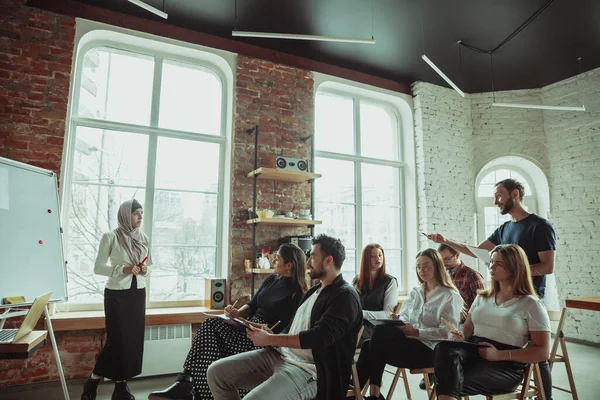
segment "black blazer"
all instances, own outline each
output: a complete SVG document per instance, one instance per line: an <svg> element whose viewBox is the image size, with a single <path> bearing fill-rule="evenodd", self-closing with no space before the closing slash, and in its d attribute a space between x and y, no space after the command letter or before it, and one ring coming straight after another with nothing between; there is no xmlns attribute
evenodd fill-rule
<svg viewBox="0 0 600 400"><path fill-rule="evenodd" d="M312 309L309 329L299 333L300 344L302 349L311 349L317 370L317 400L345 400L351 377L351 367L356 347L358 333L362 325L362 310L359 297L354 288L339 275L329 286L323 288ZM311 288L302 299L300 305L323 285L319 284ZM289 327L285 330L287 334Z"/></svg>

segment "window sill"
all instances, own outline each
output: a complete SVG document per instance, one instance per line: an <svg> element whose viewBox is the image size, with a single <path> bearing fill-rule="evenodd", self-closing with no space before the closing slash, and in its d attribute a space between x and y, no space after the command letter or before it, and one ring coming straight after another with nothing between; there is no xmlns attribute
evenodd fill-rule
<svg viewBox="0 0 600 400"><path fill-rule="evenodd" d="M212 314L221 314L222 310L213 310L207 307L179 307L177 308L155 308L146 310L146 326L180 324L188 324L199 323L208 317L203 313ZM80 311L78 312L67 312L57 313L51 317L53 327L54 331L67 331L84 330L105 329L105 320L104 311Z"/></svg>

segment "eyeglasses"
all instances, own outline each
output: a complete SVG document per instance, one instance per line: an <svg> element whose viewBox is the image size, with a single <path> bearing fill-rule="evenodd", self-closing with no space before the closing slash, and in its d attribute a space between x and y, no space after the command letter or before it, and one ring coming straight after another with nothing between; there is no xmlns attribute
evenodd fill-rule
<svg viewBox="0 0 600 400"><path fill-rule="evenodd" d="M454 257L455 256L452 256L448 257L444 257L443 260L444 262L448 262L452 260Z"/></svg>

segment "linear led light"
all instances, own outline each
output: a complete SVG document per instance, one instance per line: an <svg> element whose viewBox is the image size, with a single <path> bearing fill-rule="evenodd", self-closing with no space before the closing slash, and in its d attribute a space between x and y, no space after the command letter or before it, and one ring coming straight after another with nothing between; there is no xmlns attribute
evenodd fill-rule
<svg viewBox="0 0 600 400"><path fill-rule="evenodd" d="M145 3L140 0L127 0L130 2L148 11L165 19L169 18L168 17L168 14L152 6Z"/></svg>
<svg viewBox="0 0 600 400"><path fill-rule="evenodd" d="M501 107L517 108L532 109L551 110L574 111L586 111L584 104L580 107L562 106L539 105L535 104L504 103L492 103L492 106Z"/></svg>
<svg viewBox="0 0 600 400"><path fill-rule="evenodd" d="M431 61L424 53L421 58L435 71L456 91L463 97L465 97L465 93L461 90L457 86Z"/></svg>
<svg viewBox="0 0 600 400"><path fill-rule="evenodd" d="M371 39L340 37L323 36L315 35L294 34L261 32L241 31L236 31L232 31L232 36L237 37L271 38L274 39L292 39L296 40L319 41L333 42L352 43L371 44L375 44L376 42L373 36Z"/></svg>

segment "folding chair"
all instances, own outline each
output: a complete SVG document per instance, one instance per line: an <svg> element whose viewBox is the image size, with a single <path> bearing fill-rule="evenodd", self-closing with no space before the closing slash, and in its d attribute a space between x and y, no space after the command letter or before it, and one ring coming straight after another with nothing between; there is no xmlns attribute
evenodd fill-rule
<svg viewBox="0 0 600 400"><path fill-rule="evenodd" d="M548 311L549 319L552 321L558 321L558 327L555 336L549 359L549 365L551 372L553 367L554 363L564 363L567 375L569 381L570 391L566 389L555 386L552 388L571 394L574 400L578 400L574 379L566 346L563 330L566 317L567 308L563 308L561 312L553 311ZM557 354L559 343L561 347L562 355Z"/></svg>
<svg viewBox="0 0 600 400"><path fill-rule="evenodd" d="M526 368L523 381L520 390L518 388L514 391L509 393L494 395L490 395L486 396L486 400L522 400L535 397L536 396L541 400L546 400L540 373L539 365L536 362L535 364L531 364ZM531 384L532 374L533 375L534 385Z"/></svg>
<svg viewBox="0 0 600 400"><path fill-rule="evenodd" d="M353 358L352 367L352 382L347 392L346 397L350 397L354 396L356 400L363 400L363 394L366 389L366 384L364 389L361 391L356 364ZM358 350L358 344L362 335L364 329L364 325L358 333L357 341L356 346Z"/></svg>

